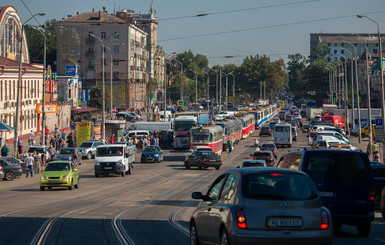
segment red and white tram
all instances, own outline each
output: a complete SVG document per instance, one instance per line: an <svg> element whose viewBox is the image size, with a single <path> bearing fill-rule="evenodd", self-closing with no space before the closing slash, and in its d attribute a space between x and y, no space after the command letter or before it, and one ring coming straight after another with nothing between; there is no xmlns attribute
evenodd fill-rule
<svg viewBox="0 0 385 245"><path fill-rule="evenodd" d="M190 137L191 146L209 146L216 153L220 155L223 149L223 128L220 126L214 125L212 126L196 127L191 129L190 133L191 139Z"/></svg>

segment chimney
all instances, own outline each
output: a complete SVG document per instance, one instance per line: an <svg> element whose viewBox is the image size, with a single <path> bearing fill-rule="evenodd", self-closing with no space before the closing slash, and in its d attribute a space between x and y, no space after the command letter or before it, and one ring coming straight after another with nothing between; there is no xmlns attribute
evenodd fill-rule
<svg viewBox="0 0 385 245"><path fill-rule="evenodd" d="M99 20L101 20L101 11L99 11Z"/></svg>

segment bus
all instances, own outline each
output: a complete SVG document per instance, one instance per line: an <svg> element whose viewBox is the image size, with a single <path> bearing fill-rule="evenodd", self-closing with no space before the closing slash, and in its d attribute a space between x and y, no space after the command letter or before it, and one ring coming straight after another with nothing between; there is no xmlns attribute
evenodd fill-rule
<svg viewBox="0 0 385 245"><path fill-rule="evenodd" d="M274 133L274 142L277 146L277 148L280 144L282 146L287 145L290 149L292 144L293 139L292 132L292 125L287 123L277 123L279 124L275 124Z"/></svg>
<svg viewBox="0 0 385 245"><path fill-rule="evenodd" d="M206 112L185 112L181 113L176 113L174 120L174 148L178 149L179 148L189 148L190 146L190 129L209 122L209 114Z"/></svg>
<svg viewBox="0 0 385 245"><path fill-rule="evenodd" d="M190 131L190 142L191 146L209 146L215 153L220 154L222 153L223 147L223 133L224 131L222 127L217 125L212 125L214 126L203 126L192 128Z"/></svg>

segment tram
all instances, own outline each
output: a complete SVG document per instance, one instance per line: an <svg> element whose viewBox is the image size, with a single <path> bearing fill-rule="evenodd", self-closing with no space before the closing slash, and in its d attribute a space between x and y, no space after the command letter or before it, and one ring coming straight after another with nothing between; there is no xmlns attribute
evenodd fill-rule
<svg viewBox="0 0 385 245"><path fill-rule="evenodd" d="M217 125L214 125L210 126L205 126L192 128L190 131L190 145L193 146L209 146L215 153L220 154L223 150L223 133L224 131L222 127Z"/></svg>

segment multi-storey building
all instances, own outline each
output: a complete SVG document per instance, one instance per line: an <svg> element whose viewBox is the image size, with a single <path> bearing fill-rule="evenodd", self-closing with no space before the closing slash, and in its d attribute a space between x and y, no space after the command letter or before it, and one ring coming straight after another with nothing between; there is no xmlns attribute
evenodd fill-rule
<svg viewBox="0 0 385 245"><path fill-rule="evenodd" d="M65 65L74 64L78 66L78 76L82 78L83 83L82 86L86 89L96 84L102 86L103 78L105 82L105 93L107 109L111 104L111 97L113 107L122 108L139 108L145 106L146 102L146 85L148 81L148 71L147 67L148 53L146 48L147 40L147 33L129 18L108 13L104 7L102 11L94 12L84 12L64 19L56 23L57 29L57 60L58 74L64 74ZM112 86L112 97L111 95L111 84Z"/></svg>

